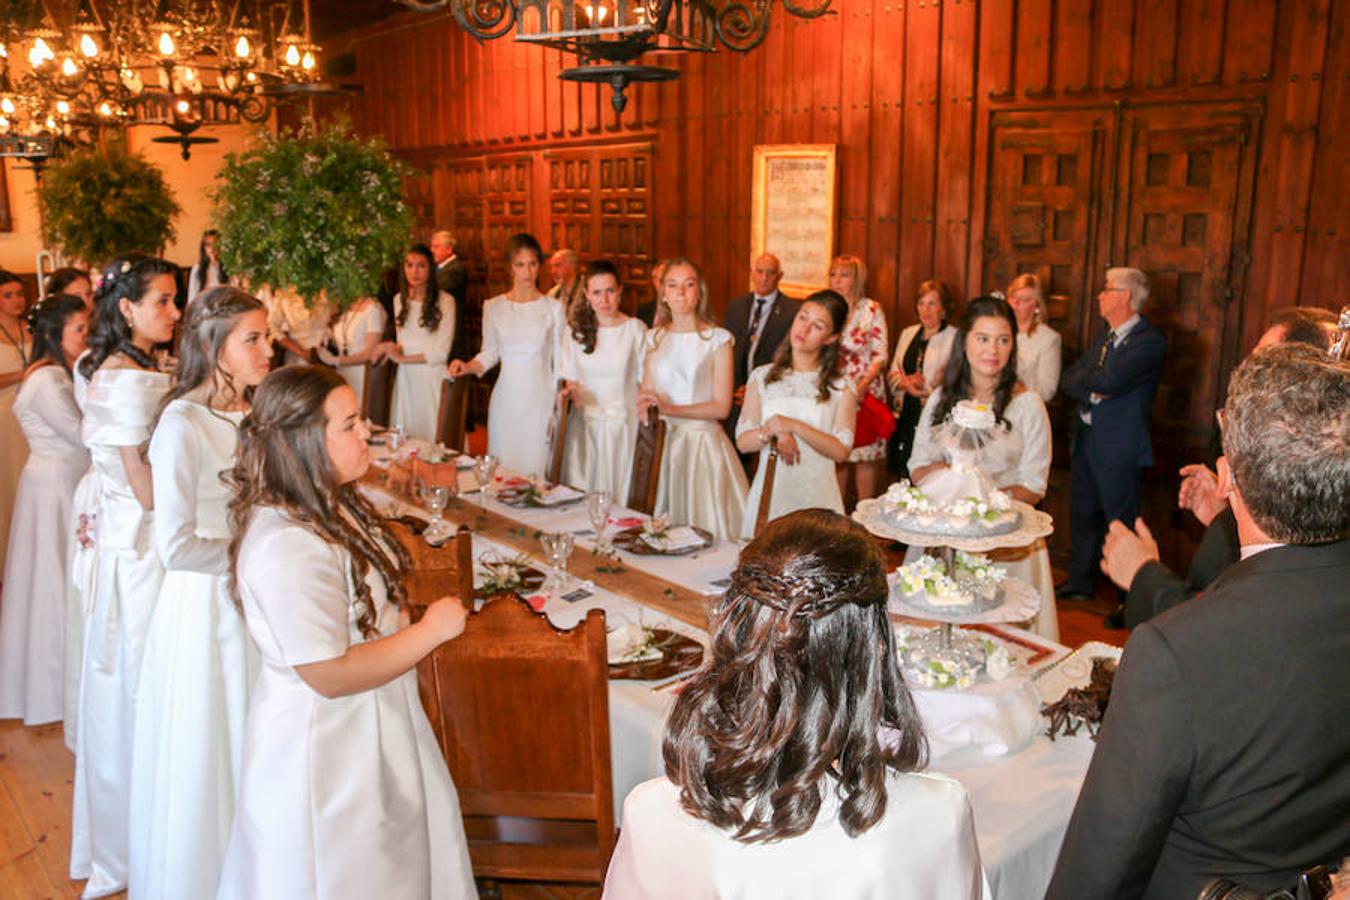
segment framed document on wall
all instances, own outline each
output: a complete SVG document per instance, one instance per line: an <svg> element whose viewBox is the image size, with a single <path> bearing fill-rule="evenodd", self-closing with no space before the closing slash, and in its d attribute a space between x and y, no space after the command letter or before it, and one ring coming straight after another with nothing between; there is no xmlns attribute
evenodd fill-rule
<svg viewBox="0 0 1350 900"><path fill-rule="evenodd" d="M754 148L751 249L752 259L766 252L778 257L784 270L780 288L787 294L800 297L828 286L828 271L833 256L836 225L836 146L831 144L801 144L797 145L759 145Z"/></svg>

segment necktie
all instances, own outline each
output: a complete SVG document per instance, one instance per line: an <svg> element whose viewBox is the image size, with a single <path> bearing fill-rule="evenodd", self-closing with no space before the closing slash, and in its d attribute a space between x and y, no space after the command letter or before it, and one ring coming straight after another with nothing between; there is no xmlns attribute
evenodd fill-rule
<svg viewBox="0 0 1350 900"><path fill-rule="evenodd" d="M1103 365L1105 360L1113 348L1116 342L1116 333L1112 329L1108 334L1103 344L1099 355L1098 366Z"/></svg>
<svg viewBox="0 0 1350 900"><path fill-rule="evenodd" d="M757 333L759 324L762 317L767 298L761 297L756 297L755 304L750 320L749 326L748 337L751 344L757 342Z"/></svg>

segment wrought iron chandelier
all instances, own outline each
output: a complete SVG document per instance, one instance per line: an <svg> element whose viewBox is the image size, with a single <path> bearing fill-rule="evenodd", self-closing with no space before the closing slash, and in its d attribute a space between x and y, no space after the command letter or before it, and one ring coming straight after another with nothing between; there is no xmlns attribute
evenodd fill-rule
<svg viewBox="0 0 1350 900"><path fill-rule="evenodd" d="M88 142L104 128L134 125L165 125L177 134L153 139L182 145L185 160L192 145L216 140L192 134L204 125L263 122L270 115L273 98L281 94L332 90L320 82L317 45L310 39L309 0L69 0L0 0L0 135L13 143L36 137Z"/></svg>
<svg viewBox="0 0 1350 900"><path fill-rule="evenodd" d="M460 26L480 40L500 38L515 28L517 41L534 43L575 54L581 64L560 73L562 79L611 85L613 109L621 113L626 107L625 89L630 83L667 81L678 77L678 69L637 63L642 54L657 51L715 51L718 44L745 53L762 43L769 32L773 0L402 0L407 7L427 12L449 8ZM782 6L791 15L814 20L829 12L832 0L806 0L805 4L782 0Z"/></svg>

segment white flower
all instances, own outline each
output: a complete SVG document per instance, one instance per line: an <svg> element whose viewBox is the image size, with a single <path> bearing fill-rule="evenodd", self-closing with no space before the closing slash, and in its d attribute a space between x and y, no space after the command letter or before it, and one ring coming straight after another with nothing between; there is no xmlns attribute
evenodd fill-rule
<svg viewBox="0 0 1350 900"><path fill-rule="evenodd" d="M1007 648L1000 645L986 655L985 670L991 679L997 681L1006 678L1011 672L1011 661Z"/></svg>

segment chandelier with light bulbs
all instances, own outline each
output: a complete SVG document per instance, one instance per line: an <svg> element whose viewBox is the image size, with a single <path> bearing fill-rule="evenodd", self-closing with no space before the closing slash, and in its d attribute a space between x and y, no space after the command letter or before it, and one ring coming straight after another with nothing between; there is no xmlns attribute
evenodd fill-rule
<svg viewBox="0 0 1350 900"><path fill-rule="evenodd" d="M70 0L62 7L58 0L0 0L0 137L90 140L103 128L131 125L164 125L178 135L154 139L182 144L185 159L192 144L212 141L191 134L204 125L265 121L274 97L286 93L323 90L318 67L318 46L310 39L309 0Z"/></svg>

